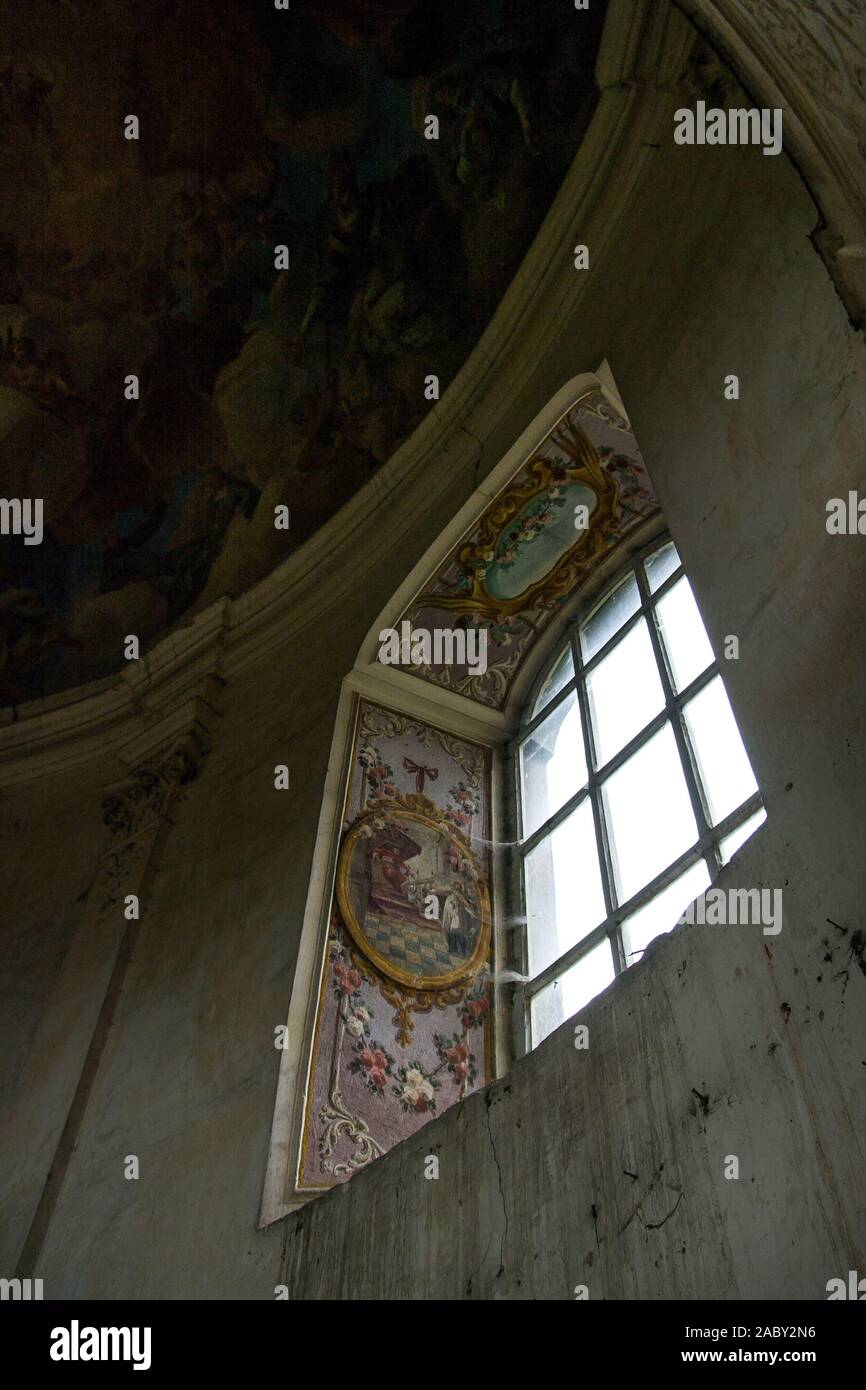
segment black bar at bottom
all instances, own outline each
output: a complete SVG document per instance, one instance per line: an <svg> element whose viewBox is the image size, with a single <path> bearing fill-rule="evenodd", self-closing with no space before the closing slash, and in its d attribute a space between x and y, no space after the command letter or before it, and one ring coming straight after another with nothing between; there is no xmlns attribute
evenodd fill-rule
<svg viewBox="0 0 866 1390"><path fill-rule="evenodd" d="M519 1331L505 1306L483 1312L483 1334L476 1351L487 1375L502 1354L504 1368L521 1341L526 1352L539 1354L538 1332L551 1336L550 1354L565 1354L576 1376L581 1370L591 1375L633 1370L667 1372L676 1367L728 1366L811 1367L826 1376L856 1363L866 1325L862 1311L849 1305L866 1299L866 1279L862 1288L825 1302L694 1302L573 1300L567 1305L541 1304ZM99 1377L100 1371L144 1377L159 1381L185 1373L254 1376L259 1384L263 1373L295 1378L302 1365L317 1356L318 1321L311 1306L279 1298L266 1305L254 1302L4 1302L1 1311L5 1362L20 1372L46 1373L58 1383L71 1376ZM357 1371L360 1345L353 1336L370 1334L372 1317L381 1337L391 1323L392 1351L403 1341L404 1313L399 1305L374 1312L361 1298L322 1310L323 1319L340 1321L327 1335L354 1349L344 1369ZM463 1329L481 1331L477 1311L466 1308ZM453 1315L439 1315L427 1326L456 1330Z"/></svg>

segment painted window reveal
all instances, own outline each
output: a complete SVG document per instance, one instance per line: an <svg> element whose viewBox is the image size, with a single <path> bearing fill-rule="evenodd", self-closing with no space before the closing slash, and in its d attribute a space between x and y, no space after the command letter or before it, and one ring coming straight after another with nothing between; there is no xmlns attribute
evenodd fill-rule
<svg viewBox="0 0 866 1390"><path fill-rule="evenodd" d="M488 980L491 947L489 750L403 714L361 700L358 707L350 779L315 1027L297 1189L308 1193L344 1180L492 1077L492 990Z"/></svg>
<svg viewBox="0 0 866 1390"><path fill-rule="evenodd" d="M415 629L432 632L462 626L486 632L486 660L482 672L460 664L434 660L406 667L410 674L494 708L504 707L515 676L557 609L614 547L657 510L657 502L634 435L625 417L600 386L595 386L576 401L458 543L402 615Z"/></svg>
<svg viewBox="0 0 866 1390"><path fill-rule="evenodd" d="M697 606L673 543L663 538L646 547L572 628L569 640L548 666L516 744L515 772L520 806L522 883L526 924L524 1018L528 1046L535 1046L639 958L651 940L674 927L679 914L714 880L723 865L765 818L758 790Z"/></svg>

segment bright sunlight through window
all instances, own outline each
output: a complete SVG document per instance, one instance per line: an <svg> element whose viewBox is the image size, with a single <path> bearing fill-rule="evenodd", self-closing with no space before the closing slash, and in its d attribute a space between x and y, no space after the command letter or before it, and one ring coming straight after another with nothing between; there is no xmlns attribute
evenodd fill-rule
<svg viewBox="0 0 866 1390"><path fill-rule="evenodd" d="M721 868L765 819L758 790L694 597L672 542L662 539L623 573L578 623L550 666L518 740L517 756L528 983L524 992L531 1047L536 1045L638 959L652 939L672 928L682 911L712 883Z"/></svg>

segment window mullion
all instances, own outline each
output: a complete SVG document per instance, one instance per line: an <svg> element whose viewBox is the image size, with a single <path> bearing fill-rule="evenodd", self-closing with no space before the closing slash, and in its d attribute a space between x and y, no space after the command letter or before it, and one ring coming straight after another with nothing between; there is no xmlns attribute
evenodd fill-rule
<svg viewBox="0 0 866 1390"><path fill-rule="evenodd" d="M696 761L682 708L676 703L672 725L682 761L690 797L698 826L699 837L712 830L709 808L698 774Z"/></svg>
<svg viewBox="0 0 866 1390"><path fill-rule="evenodd" d="M522 974L526 975L528 967L528 940L526 920L526 907L523 862L521 853L512 853L519 843L522 832L522 822L523 806L520 782L520 769L519 746L513 749L511 760L511 770L517 814L513 819L511 827L513 843L508 845L507 850L510 860L510 875L512 886L517 888L516 896L513 901L519 902L523 928L519 935L520 941L519 951L514 949L517 933L512 934L510 963Z"/></svg>
<svg viewBox="0 0 866 1390"><path fill-rule="evenodd" d="M698 797L705 826L712 831L711 810L705 793L697 759L685 714L685 708L697 694L708 687L711 682L719 676L718 664L714 661L682 692L675 697L676 713L674 730L678 744L686 750L686 774L691 796L693 787ZM717 846L713 846L713 856L717 860L716 873L721 868L721 862Z"/></svg>
<svg viewBox="0 0 866 1390"><path fill-rule="evenodd" d="M572 646L577 678L576 688L582 728L588 780L588 786L606 917L610 920L615 908L615 893L611 850L606 822L600 797L599 784L595 769L596 755L589 711L585 674L579 643L579 632L576 626L572 632ZM621 941L617 929L614 934L614 973L619 974L625 967Z"/></svg>
<svg viewBox="0 0 866 1390"><path fill-rule="evenodd" d="M689 685L675 695L675 700L678 708L683 709L719 674L718 664L713 660L700 674L691 681Z"/></svg>
<svg viewBox="0 0 866 1390"><path fill-rule="evenodd" d="M684 567L680 566L666 578L650 596L652 604L654 605L667 595L685 575ZM647 583L647 591L649 594L649 587Z"/></svg>
<svg viewBox="0 0 866 1390"><path fill-rule="evenodd" d="M506 938L508 942L508 963L525 979L528 974L529 949L524 867L522 855L514 851L522 833L523 803L520 775L520 740L515 738L509 757L513 795L514 813L508 826L511 842L506 849L509 861L507 876L513 902L519 905L520 926L518 930L506 929ZM516 984L512 999L511 1026L511 1047L513 1057L518 1058L526 1055L532 1046L529 1019L528 1001L522 984Z"/></svg>
<svg viewBox="0 0 866 1390"><path fill-rule="evenodd" d="M763 808L760 791L754 793L718 823L708 833L715 845L720 850L721 841L732 833Z"/></svg>
<svg viewBox="0 0 866 1390"><path fill-rule="evenodd" d="M524 988L524 994L528 1003L599 945L610 938L611 924L609 920L605 920L536 975Z"/></svg>
<svg viewBox="0 0 866 1390"><path fill-rule="evenodd" d="M636 575L639 588L647 610L647 626L665 696L665 702L670 715L671 726L676 741L690 800L698 831L698 838L702 839L711 829L708 811L701 786L698 779L682 710L674 689L663 648L654 597L650 595L646 577L641 566L636 566Z"/></svg>
<svg viewBox="0 0 866 1390"><path fill-rule="evenodd" d="M586 798L589 789L584 785L575 793L551 816L542 825L532 832L521 845L521 852L524 857L533 851L549 834L560 826L580 805Z"/></svg>
<svg viewBox="0 0 866 1390"><path fill-rule="evenodd" d="M528 723L520 728L517 740L518 745L526 740L549 716L566 699L573 689L575 684L575 679L573 676Z"/></svg>
<svg viewBox="0 0 866 1390"><path fill-rule="evenodd" d="M639 607L636 612L624 621L622 625L607 642L592 655L582 666L585 677L591 674L595 667L601 664L638 623L643 615L643 607Z"/></svg>
<svg viewBox="0 0 866 1390"><path fill-rule="evenodd" d="M671 707L664 706L630 741L607 761L596 773L596 783L600 785L605 782L624 765L647 743L660 731L672 716Z"/></svg>

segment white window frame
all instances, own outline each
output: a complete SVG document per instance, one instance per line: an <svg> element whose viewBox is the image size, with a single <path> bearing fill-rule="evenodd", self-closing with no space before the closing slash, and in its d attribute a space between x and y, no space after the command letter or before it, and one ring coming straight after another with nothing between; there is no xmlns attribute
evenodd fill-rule
<svg viewBox="0 0 866 1390"><path fill-rule="evenodd" d="M526 980L515 992L514 1047L516 1055L523 1055L533 1047L529 1006L533 998L606 939L610 944L615 978L629 968L623 944L621 924L699 861L704 860L712 884L723 867L721 842L764 807L758 790L714 827L684 713L685 706L722 673L715 657L702 673L677 693L660 629L656 606L686 574L682 561L655 591L651 593L643 564L673 538L665 531L634 550L601 590L581 606L569 623L565 641L560 641L533 685L518 732L508 745L517 832L512 879L513 900L518 904L522 931L515 933L514 964ZM668 723L672 726L698 831L697 841L635 894L620 904L618 900L601 789L605 782ZM606 914L604 921L530 979L524 867L527 855L588 799L591 805ZM600 768L595 768L593 732L588 703L587 678L642 619L646 620L664 695L664 705L657 715ZM572 692L576 692L587 763L587 782L532 833L524 837L519 747ZM636 579L641 605L588 661L582 657L579 628L632 573ZM548 677L570 645L575 674L536 714L531 713Z"/></svg>

